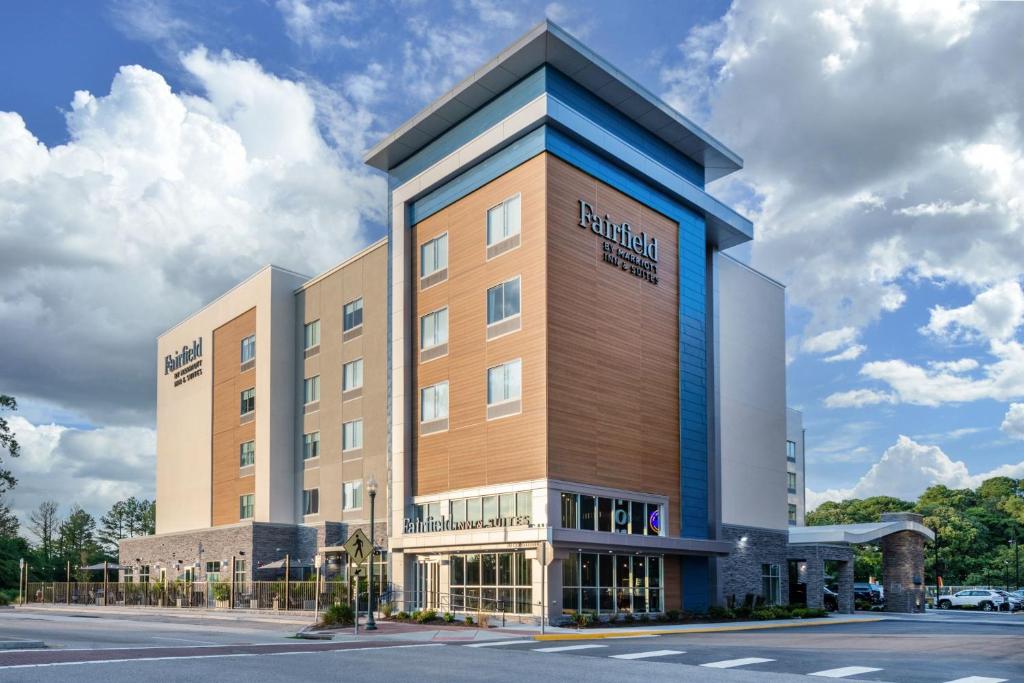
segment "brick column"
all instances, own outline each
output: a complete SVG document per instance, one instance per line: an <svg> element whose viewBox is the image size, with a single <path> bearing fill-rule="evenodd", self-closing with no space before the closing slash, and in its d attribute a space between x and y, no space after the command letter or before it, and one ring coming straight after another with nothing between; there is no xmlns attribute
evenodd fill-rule
<svg viewBox="0 0 1024 683"><path fill-rule="evenodd" d="M923 612L925 608L924 566L925 538L921 534L911 531L900 531L881 538L883 584L885 591L885 611L906 613ZM912 513L886 513L881 516L883 522L898 521L909 521L923 523L923 516Z"/></svg>
<svg viewBox="0 0 1024 683"><path fill-rule="evenodd" d="M805 578L806 586L807 608L824 608L824 560L816 553L810 553L806 562L806 574Z"/></svg>
<svg viewBox="0 0 1024 683"><path fill-rule="evenodd" d="M839 562L837 594L838 592L838 611L841 613L850 614L854 612L854 560Z"/></svg>

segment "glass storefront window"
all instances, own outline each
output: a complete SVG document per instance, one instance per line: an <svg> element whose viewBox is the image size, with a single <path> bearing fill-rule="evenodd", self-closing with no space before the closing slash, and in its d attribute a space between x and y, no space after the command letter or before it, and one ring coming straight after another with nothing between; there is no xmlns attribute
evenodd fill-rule
<svg viewBox="0 0 1024 683"><path fill-rule="evenodd" d="M561 524L563 528L573 529L578 528L577 505L578 495L564 492L561 495Z"/></svg>
<svg viewBox="0 0 1024 683"><path fill-rule="evenodd" d="M513 494L503 494L498 497L498 516L504 518L512 517L516 515L515 508L515 498Z"/></svg>
<svg viewBox="0 0 1024 683"><path fill-rule="evenodd" d="M629 501L616 499L613 519L614 525L614 530L618 533L627 533L630 528L630 511L631 509Z"/></svg>
<svg viewBox="0 0 1024 683"><path fill-rule="evenodd" d="M604 613L625 612L662 612L662 589L661 591L662 558L656 556L600 554L596 553L576 553L563 561L563 611L571 613L578 610Z"/></svg>
<svg viewBox="0 0 1024 683"><path fill-rule="evenodd" d="M562 528L644 535L662 535L661 521L662 513L662 504L622 499L605 498L566 492L561 492L560 497L560 519Z"/></svg>
<svg viewBox="0 0 1024 683"><path fill-rule="evenodd" d="M595 506L596 502L594 496L583 495L579 495L579 507L580 511L579 518L579 528L583 530L596 530Z"/></svg>
<svg viewBox="0 0 1024 683"><path fill-rule="evenodd" d="M482 498L483 510L483 519L486 520L494 519L498 516L497 511L497 496L486 496Z"/></svg>
<svg viewBox="0 0 1024 683"><path fill-rule="evenodd" d="M612 531L612 499L606 498L598 498L598 531L608 532Z"/></svg>
<svg viewBox="0 0 1024 683"><path fill-rule="evenodd" d="M631 503L630 529L630 533L638 535L644 535L646 530L647 520L645 509L646 507L644 503L635 501Z"/></svg>
<svg viewBox="0 0 1024 683"><path fill-rule="evenodd" d="M473 498L471 499L467 499L467 520L472 522L483 521L483 516L481 502L482 504L481 498Z"/></svg>
<svg viewBox="0 0 1024 683"><path fill-rule="evenodd" d="M516 493L516 501L517 515L521 516L532 517L532 492L528 491L521 491Z"/></svg>
<svg viewBox="0 0 1024 683"><path fill-rule="evenodd" d="M471 611L531 613L533 609L532 598L532 560L527 559L523 551L460 555L452 555L450 560L451 604L454 611Z"/></svg>
<svg viewBox="0 0 1024 683"><path fill-rule="evenodd" d="M466 521L466 500L453 500L451 503L451 518L453 522L460 523Z"/></svg>

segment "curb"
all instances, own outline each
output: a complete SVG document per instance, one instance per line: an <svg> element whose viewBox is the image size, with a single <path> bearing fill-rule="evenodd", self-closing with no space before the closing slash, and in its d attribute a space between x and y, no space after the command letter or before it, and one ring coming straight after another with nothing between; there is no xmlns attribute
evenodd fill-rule
<svg viewBox="0 0 1024 683"><path fill-rule="evenodd" d="M835 625L868 623L884 621L884 617L877 618L849 619L817 619L798 622L753 624L741 624L704 627L682 630L675 630L663 629L624 632L578 633L534 635L532 639L540 641L559 640L584 640L669 635L688 635L693 634L750 631L808 627L827 625Z"/></svg>
<svg viewBox="0 0 1024 683"><path fill-rule="evenodd" d="M0 641L0 651L5 650L38 649L44 649L48 646L42 641L32 640L23 640L21 641L13 640L11 641Z"/></svg>

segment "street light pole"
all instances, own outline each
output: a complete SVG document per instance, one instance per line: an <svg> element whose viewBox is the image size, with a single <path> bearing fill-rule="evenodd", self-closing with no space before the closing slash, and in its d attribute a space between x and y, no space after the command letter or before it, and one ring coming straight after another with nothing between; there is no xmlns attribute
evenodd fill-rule
<svg viewBox="0 0 1024 683"><path fill-rule="evenodd" d="M1015 590L1020 590L1021 586L1020 581L1020 572L1019 549L1019 543L1016 537L1016 531L1014 532L1014 538L1009 541L1009 545L1014 549L1015 571Z"/></svg>
<svg viewBox="0 0 1024 683"><path fill-rule="evenodd" d="M367 631L377 630L374 617L375 600L373 583L374 579L375 545L375 535L374 531L375 519L375 498L377 491L377 484L375 479L372 474L367 483L367 488L370 498L370 550L368 580L368 616L366 626ZM358 613L355 618L358 620Z"/></svg>

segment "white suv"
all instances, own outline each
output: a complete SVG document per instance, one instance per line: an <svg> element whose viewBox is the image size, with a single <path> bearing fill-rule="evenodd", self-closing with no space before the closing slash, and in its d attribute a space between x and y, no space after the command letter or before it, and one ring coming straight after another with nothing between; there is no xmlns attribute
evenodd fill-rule
<svg viewBox="0 0 1024 683"><path fill-rule="evenodd" d="M937 606L941 609L948 609L956 607L969 607L978 608L985 611L1003 610L1008 599L998 591L986 589L973 589L960 591L952 595L940 597Z"/></svg>

